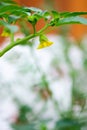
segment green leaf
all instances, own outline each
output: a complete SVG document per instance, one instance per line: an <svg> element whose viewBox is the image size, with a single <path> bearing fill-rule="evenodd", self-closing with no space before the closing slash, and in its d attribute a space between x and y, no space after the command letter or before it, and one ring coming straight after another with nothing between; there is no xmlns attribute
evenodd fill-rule
<svg viewBox="0 0 87 130"><path fill-rule="evenodd" d="M12 33L14 33L18 31L18 27L15 25L11 25L7 23L2 20L0 21L0 25L5 27L9 29L11 32Z"/></svg>
<svg viewBox="0 0 87 130"><path fill-rule="evenodd" d="M18 31L18 27L15 25L7 25L6 27L13 33L17 32Z"/></svg>
<svg viewBox="0 0 87 130"><path fill-rule="evenodd" d="M21 18L22 17L18 16L11 15L9 16L8 17L8 23L10 24L17 21L17 20Z"/></svg>
<svg viewBox="0 0 87 130"><path fill-rule="evenodd" d="M0 17L5 17L2 15L6 15L7 13L8 17L10 15L16 15L17 17L20 16L28 16L28 14L24 8L24 7L19 6L15 4L12 4L8 5L2 5L4 6L0 5Z"/></svg>
<svg viewBox="0 0 87 130"><path fill-rule="evenodd" d="M56 124L56 126L55 130L81 130L80 127L81 127L79 123L77 123L79 122L71 119L61 119L63 120L59 120Z"/></svg>
<svg viewBox="0 0 87 130"><path fill-rule="evenodd" d="M15 4L17 3L12 0L2 0L4 1L0 0L0 4L5 5L10 4ZM2 5L0 5L0 6L1 6Z"/></svg>
<svg viewBox="0 0 87 130"><path fill-rule="evenodd" d="M43 11L41 12L35 13L32 15L34 18L35 19L38 21L39 19L44 18L45 20L49 19L50 15L51 14L47 11Z"/></svg>
<svg viewBox="0 0 87 130"><path fill-rule="evenodd" d="M24 7L25 10L31 12L42 12L42 10L38 8L32 7Z"/></svg>
<svg viewBox="0 0 87 130"><path fill-rule="evenodd" d="M39 14L46 20L48 20L51 16L49 12L47 11L43 11L43 12Z"/></svg>
<svg viewBox="0 0 87 130"><path fill-rule="evenodd" d="M41 18L43 17L38 13L36 13L32 15L34 16L34 17L37 21Z"/></svg>
<svg viewBox="0 0 87 130"><path fill-rule="evenodd" d="M6 26L7 24L5 21L1 20L0 21L0 26Z"/></svg>
<svg viewBox="0 0 87 130"><path fill-rule="evenodd" d="M60 16L58 12L53 10L52 13L53 17L55 18L59 18Z"/></svg>
<svg viewBox="0 0 87 130"><path fill-rule="evenodd" d="M18 119L21 123L29 121L28 120L28 119L26 115L30 112L32 112L32 110L29 106L25 105L21 105L23 106L20 106L19 112L19 116Z"/></svg>
<svg viewBox="0 0 87 130"><path fill-rule="evenodd" d="M19 125L13 125L11 126L15 129L13 130L38 130L36 129L34 124L21 124Z"/></svg>
<svg viewBox="0 0 87 130"><path fill-rule="evenodd" d="M41 123L40 128L40 130L47 130L47 126L43 123Z"/></svg>
<svg viewBox="0 0 87 130"><path fill-rule="evenodd" d="M10 24L16 22L19 18L20 20L21 16L9 15L5 14L1 16L0 17L5 19L6 22Z"/></svg>
<svg viewBox="0 0 87 130"><path fill-rule="evenodd" d="M11 13L13 11L22 9L18 6L14 5L9 5L7 6L8 5L1 7L0 10L0 14L6 13L9 12Z"/></svg>
<svg viewBox="0 0 87 130"><path fill-rule="evenodd" d="M82 15L87 15L87 12L63 12L58 14L60 14L60 17L70 17Z"/></svg>
<svg viewBox="0 0 87 130"><path fill-rule="evenodd" d="M32 15L30 16L28 16L28 20L31 24L35 25L37 22L37 18L39 17Z"/></svg>
<svg viewBox="0 0 87 130"><path fill-rule="evenodd" d="M58 26L66 24L85 24L86 26L87 22L87 19L82 17L76 16L78 17L72 17L62 18L57 21L56 21L55 25Z"/></svg>

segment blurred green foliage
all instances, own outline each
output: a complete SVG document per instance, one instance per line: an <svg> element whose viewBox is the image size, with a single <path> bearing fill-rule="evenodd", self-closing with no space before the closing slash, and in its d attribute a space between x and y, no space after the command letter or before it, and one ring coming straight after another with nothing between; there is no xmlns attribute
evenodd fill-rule
<svg viewBox="0 0 87 130"><path fill-rule="evenodd" d="M69 72L68 74L72 82L71 89L71 102L70 107L67 111L60 109L59 102L54 99L53 97L53 93L50 88L51 81L48 80L48 74L44 72L39 63L36 55L33 48L34 44L31 44L35 42L34 41L26 40L28 39L21 40L20 45L27 45L31 54L31 56L34 62L32 66L29 60L29 66L27 63L20 66L19 67L19 72L24 75L30 71L33 75L34 73L33 78L37 78L37 72L39 73L40 77L39 81L37 81L33 79L32 85L31 86L32 90L36 90L37 98L38 101L44 102L44 104L41 110L37 113L36 114L34 110L33 112L33 108L28 105L24 104L18 103L19 101L16 102L18 106L19 110L19 114L16 120L12 125L13 130L48 130L49 128L49 124L53 122L53 127L49 129L52 130L83 130L83 126L87 128L87 114L86 116L87 110L87 89L86 91L87 83L86 79L87 75L87 45L83 44L82 41L78 44L72 43L72 42L67 35L68 31L67 32L64 26L63 27L63 31L61 27L61 31L62 47L63 57L58 58L58 52L55 50L51 52L53 57L50 66L54 68L54 69L59 76L55 77L51 79L52 81L59 80L59 78L64 76L64 72L61 68L60 59L64 59L64 61L68 67L69 68ZM59 12L52 10L51 12L47 11L43 11L39 9L32 7L20 7L10 0L7 1L5 0L1 1L0 2L0 19L1 17L0 25L3 26L8 29L11 33L15 33L18 29L16 25L12 25L10 24L14 23L19 20L20 25L20 29L21 31L24 35L26 37L31 34L31 30L28 29L28 22L29 22L35 27L36 24L39 19L43 18L47 22L48 19L50 15L52 18L49 23L49 25L54 26L58 26L66 24L73 24L78 23L87 24L87 19L85 18L80 17L77 15L83 15L87 14L87 12ZM83 56L83 58L82 69L76 69L73 65L72 60L72 56L70 59L69 52L70 50L73 46L77 48L82 52ZM43 115L45 110L49 111L46 106L49 100L50 100L54 108L57 118L55 116L55 122L53 117L53 119L46 118L44 119L42 115ZM8 57L8 60L12 62L16 61L17 59L21 57L19 53ZM6 84L7 87L11 86L8 84ZM76 108L77 106L79 109L78 111ZM21 39L17 39L17 41L20 40ZM27 18L27 23L26 20L26 16ZM3 84L0 85L3 86Z"/></svg>

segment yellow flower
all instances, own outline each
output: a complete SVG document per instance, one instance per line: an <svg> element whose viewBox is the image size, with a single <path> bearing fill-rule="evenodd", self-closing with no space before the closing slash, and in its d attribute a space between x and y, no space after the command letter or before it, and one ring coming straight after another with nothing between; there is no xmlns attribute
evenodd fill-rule
<svg viewBox="0 0 87 130"><path fill-rule="evenodd" d="M37 48L38 49L40 49L51 46L53 43L54 42L48 41L42 41Z"/></svg>
<svg viewBox="0 0 87 130"><path fill-rule="evenodd" d="M39 37L40 44L38 45L37 49L40 49L51 46L53 43L54 42L49 41L47 37L43 34L42 33Z"/></svg>
<svg viewBox="0 0 87 130"><path fill-rule="evenodd" d="M3 31L1 35L1 36L6 37L10 36L11 35L7 32Z"/></svg>

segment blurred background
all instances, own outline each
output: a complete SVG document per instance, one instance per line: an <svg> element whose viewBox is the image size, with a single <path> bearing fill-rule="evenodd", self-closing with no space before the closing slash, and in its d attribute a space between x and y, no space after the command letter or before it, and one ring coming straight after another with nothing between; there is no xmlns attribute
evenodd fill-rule
<svg viewBox="0 0 87 130"><path fill-rule="evenodd" d="M64 26L57 28L59 29L52 30L46 35L50 40L54 42L54 43L51 47L37 51L36 47L38 42L38 38L31 40L35 44L32 46L18 46L14 48L2 57L0 59L0 130L87 130L87 36L87 26L81 25L67 25L69 26ZM36 7L40 8L44 10L71 11L87 11L87 0L45 0L14 0L20 5L25 6ZM0 43L1 47L9 43L9 40L4 38L0 36ZM26 33L26 28L23 34L18 33L14 38L22 38ZM42 19L40 23L41 24L37 25L37 31L44 26L44 22ZM30 32L32 29L30 26L29 28ZM1 28L0 33L3 32Z"/></svg>

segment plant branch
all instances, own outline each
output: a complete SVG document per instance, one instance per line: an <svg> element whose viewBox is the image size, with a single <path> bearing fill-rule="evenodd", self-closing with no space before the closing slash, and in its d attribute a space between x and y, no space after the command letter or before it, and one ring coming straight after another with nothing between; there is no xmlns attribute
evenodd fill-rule
<svg viewBox="0 0 87 130"><path fill-rule="evenodd" d="M31 39L36 36L38 35L33 34L35 35L32 34L22 39L18 40L14 42L12 42L2 50L0 52L0 58L2 56L11 49L16 46L20 44L24 44L22 43L30 39Z"/></svg>
<svg viewBox="0 0 87 130"><path fill-rule="evenodd" d="M11 49L16 46L20 44L25 44L23 43L33 38L38 36L42 33L48 28L49 24L46 24L41 30L34 34L32 34L23 38L19 40L14 41L12 42L2 50L0 52L0 58L2 56Z"/></svg>
<svg viewBox="0 0 87 130"><path fill-rule="evenodd" d="M14 33L11 33L11 34L10 38L12 43L14 42Z"/></svg>

